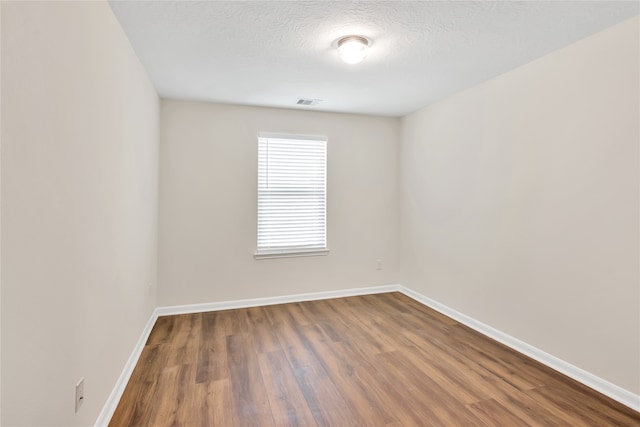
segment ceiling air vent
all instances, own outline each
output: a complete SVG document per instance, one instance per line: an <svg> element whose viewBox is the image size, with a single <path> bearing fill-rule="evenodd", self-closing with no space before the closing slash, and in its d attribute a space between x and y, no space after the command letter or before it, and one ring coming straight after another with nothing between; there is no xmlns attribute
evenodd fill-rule
<svg viewBox="0 0 640 427"><path fill-rule="evenodd" d="M316 99L312 99L298 98L297 102L295 103L298 105L309 106L313 106L318 105L318 103L322 100Z"/></svg>

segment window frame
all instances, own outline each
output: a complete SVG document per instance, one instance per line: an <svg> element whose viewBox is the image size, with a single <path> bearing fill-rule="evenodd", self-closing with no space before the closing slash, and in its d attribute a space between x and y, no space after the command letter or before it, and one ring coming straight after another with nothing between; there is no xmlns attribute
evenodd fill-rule
<svg viewBox="0 0 640 427"><path fill-rule="evenodd" d="M256 202L257 202L256 219L256 249L254 253L254 258L258 260L263 259L318 256L325 256L329 254L328 235L328 220L327 197L328 187L327 183L328 167L328 137L324 135L292 134L285 133L263 132L258 132L257 136L258 146L258 150L257 173L258 171ZM321 141L325 143L324 148L324 247L312 248L281 247L281 248L262 248L258 247L259 239L260 182L260 144L261 139L269 139L273 139L307 141Z"/></svg>

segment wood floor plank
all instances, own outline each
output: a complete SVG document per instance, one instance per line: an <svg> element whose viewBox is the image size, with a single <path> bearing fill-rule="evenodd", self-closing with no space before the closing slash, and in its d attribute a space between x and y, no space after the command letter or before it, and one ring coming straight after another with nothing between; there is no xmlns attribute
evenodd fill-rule
<svg viewBox="0 0 640 427"><path fill-rule="evenodd" d="M193 423L194 414L200 410L199 403L197 400L197 385L195 381L195 366L192 364L182 364L176 378L176 391L173 395L175 400L175 410L174 421L170 425L192 425L196 426L200 422Z"/></svg>
<svg viewBox="0 0 640 427"><path fill-rule="evenodd" d="M621 426L635 427L640 426L640 417L630 413L619 411L609 405L605 405L596 400L587 398L583 395L577 395L569 393L565 390L553 387L543 386L535 389L526 391L526 394L530 396L535 400L544 404L550 409L560 413L571 414L573 417L582 421L589 425L616 426Z"/></svg>
<svg viewBox="0 0 640 427"><path fill-rule="evenodd" d="M483 424L478 418L474 416L462 402L454 398L450 393L435 382L427 375L423 373L420 369L404 352L397 351L390 353L385 353L378 356L386 359L390 365L395 367L398 379L405 385L408 393L414 393L423 397L432 407L437 421L444 425L477 426L482 426Z"/></svg>
<svg viewBox="0 0 640 427"><path fill-rule="evenodd" d="M158 379L157 384L157 388L160 392L157 393L157 399L153 408L145 417L146 425L151 426L156 426L160 427L173 425L175 420L175 414L180 404L181 386L176 382L179 375L180 366L170 366L163 369L161 374Z"/></svg>
<svg viewBox="0 0 640 427"><path fill-rule="evenodd" d="M264 307L253 307L245 310L246 316L251 328L252 332L251 334L257 351L260 353L278 351L282 349L281 345L272 325L265 311Z"/></svg>
<svg viewBox="0 0 640 427"><path fill-rule="evenodd" d="M193 392L191 406L193 413L193 415L190 420L193 424L194 427L204 427L216 425L214 419L213 406L215 401L214 396L209 395L209 391L210 385L214 383L213 381L211 382L201 383L197 383L193 389Z"/></svg>
<svg viewBox="0 0 640 427"><path fill-rule="evenodd" d="M376 354L394 351L394 347L390 345L384 337L372 333L370 325L374 320L365 316L365 311L355 303L357 299L344 298L335 300L335 304L343 314L343 321L349 331L346 339L356 342L363 348L372 353Z"/></svg>
<svg viewBox="0 0 640 427"><path fill-rule="evenodd" d="M385 363L379 360L374 365L366 364L359 365L356 369L356 375L365 383L370 387L370 392L376 396L390 408L403 408L399 411L397 410L392 414L397 421L387 423L387 425L416 426L431 427L442 426L429 401L418 394L408 392L407 387L394 376L392 377L388 375L389 371Z"/></svg>
<svg viewBox="0 0 640 427"><path fill-rule="evenodd" d="M219 426L227 426L240 425L242 424L241 420L234 419L235 412L231 409L234 404L232 400L231 383L230 379L211 382L210 391L213 396L213 415L214 425Z"/></svg>
<svg viewBox="0 0 640 427"><path fill-rule="evenodd" d="M173 329L177 316L160 316L157 320L152 330L147 341L146 346L150 347L156 345L164 343L172 339L172 335Z"/></svg>
<svg viewBox="0 0 640 427"><path fill-rule="evenodd" d="M225 324L219 320L221 318L214 313L204 313L202 316L202 329L200 337L200 344L197 356L196 383L200 384L229 378L228 358L227 357L226 331Z"/></svg>
<svg viewBox="0 0 640 427"><path fill-rule="evenodd" d="M521 391L513 388L508 392L501 392L495 397L495 401L508 408L512 414L521 419L528 425L536 427L560 426L585 427L589 425L573 416L565 413L551 410L543 404L535 400L526 394L526 391Z"/></svg>
<svg viewBox="0 0 640 427"><path fill-rule="evenodd" d="M245 333L237 333L227 337L228 358L233 402L233 409L235 413L234 419L241 420L248 426L273 426L274 422L257 358L257 354L250 336Z"/></svg>
<svg viewBox="0 0 640 427"><path fill-rule="evenodd" d="M187 314L176 316L174 328L172 332L173 350L169 355L167 362L167 366L178 366L189 363L195 364L197 359L198 352L197 349L200 341L200 334L199 332L201 327L200 316Z"/></svg>
<svg viewBox="0 0 640 427"><path fill-rule="evenodd" d="M307 346L312 349L322 367L343 397L345 402L359 419L373 418L383 424L396 420L388 411L383 403L376 400L374 395L370 391L370 384L363 383L355 373L356 366L362 363L362 359L347 359L333 341L321 341L319 328L309 325L306 329L305 335L308 339Z"/></svg>
<svg viewBox="0 0 640 427"><path fill-rule="evenodd" d="M293 368L300 368L306 366L310 366L318 363L316 358L311 349L307 348L301 337L300 327L310 324L306 321L302 324L296 323L296 318L293 312L295 305L291 304L285 304L287 305L266 307L266 313L274 326L279 332L278 337L281 346Z"/></svg>
<svg viewBox="0 0 640 427"><path fill-rule="evenodd" d="M485 401L474 403L469 406L474 413L478 415L481 420L488 426L494 427L509 426L523 426L528 425L525 421L519 418L498 402L492 399L490 399Z"/></svg>
<svg viewBox="0 0 640 427"><path fill-rule="evenodd" d="M229 374L227 361L226 332L225 315L218 312L200 313L201 322L200 341L197 358L196 383L203 383L228 378Z"/></svg>
<svg viewBox="0 0 640 427"><path fill-rule="evenodd" d="M111 420L111 425L121 426L128 425L147 425L149 420L149 413L154 410L155 400L154 396L157 394L157 380L162 370L166 363L167 351L163 351L163 344L155 344L146 347L139 359L135 369L122 396L131 396L129 400L122 399L119 404Z"/></svg>
<svg viewBox="0 0 640 427"><path fill-rule="evenodd" d="M537 362L512 350L397 292L392 293L162 317L157 320L110 423L110 427L311 426L548 426L640 426L640 414Z"/></svg>
<svg viewBox="0 0 640 427"><path fill-rule="evenodd" d="M258 354L260 368L270 404L271 409L276 426L306 427L307 426L312 427L317 425L305 398L297 382L294 374L285 355L281 350L276 352L264 353Z"/></svg>
<svg viewBox="0 0 640 427"><path fill-rule="evenodd" d="M403 353L422 372L444 389L448 391L454 398L463 403L468 404L490 399L492 394L469 383L467 374L469 370L457 363L451 363L450 360L444 359L437 354L422 350L416 347L409 347L404 349Z"/></svg>
<svg viewBox="0 0 640 427"><path fill-rule="evenodd" d="M319 426L354 426L360 424L358 418L348 406L334 384L323 369L318 365L311 365L298 368L294 370L296 379L315 419Z"/></svg>

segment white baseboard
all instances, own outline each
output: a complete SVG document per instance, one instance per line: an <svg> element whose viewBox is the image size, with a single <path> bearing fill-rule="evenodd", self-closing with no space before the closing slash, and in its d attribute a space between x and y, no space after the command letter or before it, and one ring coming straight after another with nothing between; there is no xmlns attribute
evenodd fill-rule
<svg viewBox="0 0 640 427"><path fill-rule="evenodd" d="M96 422L94 427L107 427L141 354L153 326L159 316L194 313L308 301L392 292L397 291L517 351L635 410L640 412L640 396L622 388L511 336L401 285L395 284L370 287L262 298L187 305L159 307L154 310L105 405Z"/></svg>
<svg viewBox="0 0 640 427"><path fill-rule="evenodd" d="M156 310L159 316L194 313L242 308L308 301L336 298L391 292L398 291L401 285L382 285L379 286L320 292L261 298L218 302L210 303L186 305L160 307Z"/></svg>
<svg viewBox="0 0 640 427"><path fill-rule="evenodd" d="M142 352L152 329L157 319L157 309L155 309L143 330L141 335L125 365L122 372L115 385L93 427L107 427L114 413L131 376Z"/></svg>
<svg viewBox="0 0 640 427"><path fill-rule="evenodd" d="M551 368L601 393L635 410L640 412L640 396L605 380L565 361L558 358L522 341L438 302L403 286L399 286L398 290L407 296L501 343Z"/></svg>

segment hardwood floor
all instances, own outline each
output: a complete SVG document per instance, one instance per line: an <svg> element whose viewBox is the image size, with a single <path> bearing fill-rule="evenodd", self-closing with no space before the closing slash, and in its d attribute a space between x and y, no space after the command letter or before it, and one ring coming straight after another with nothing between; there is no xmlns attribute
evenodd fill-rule
<svg viewBox="0 0 640 427"><path fill-rule="evenodd" d="M398 293L383 294L166 317L158 319L110 424L117 426L459 426L640 426L640 414Z"/></svg>

